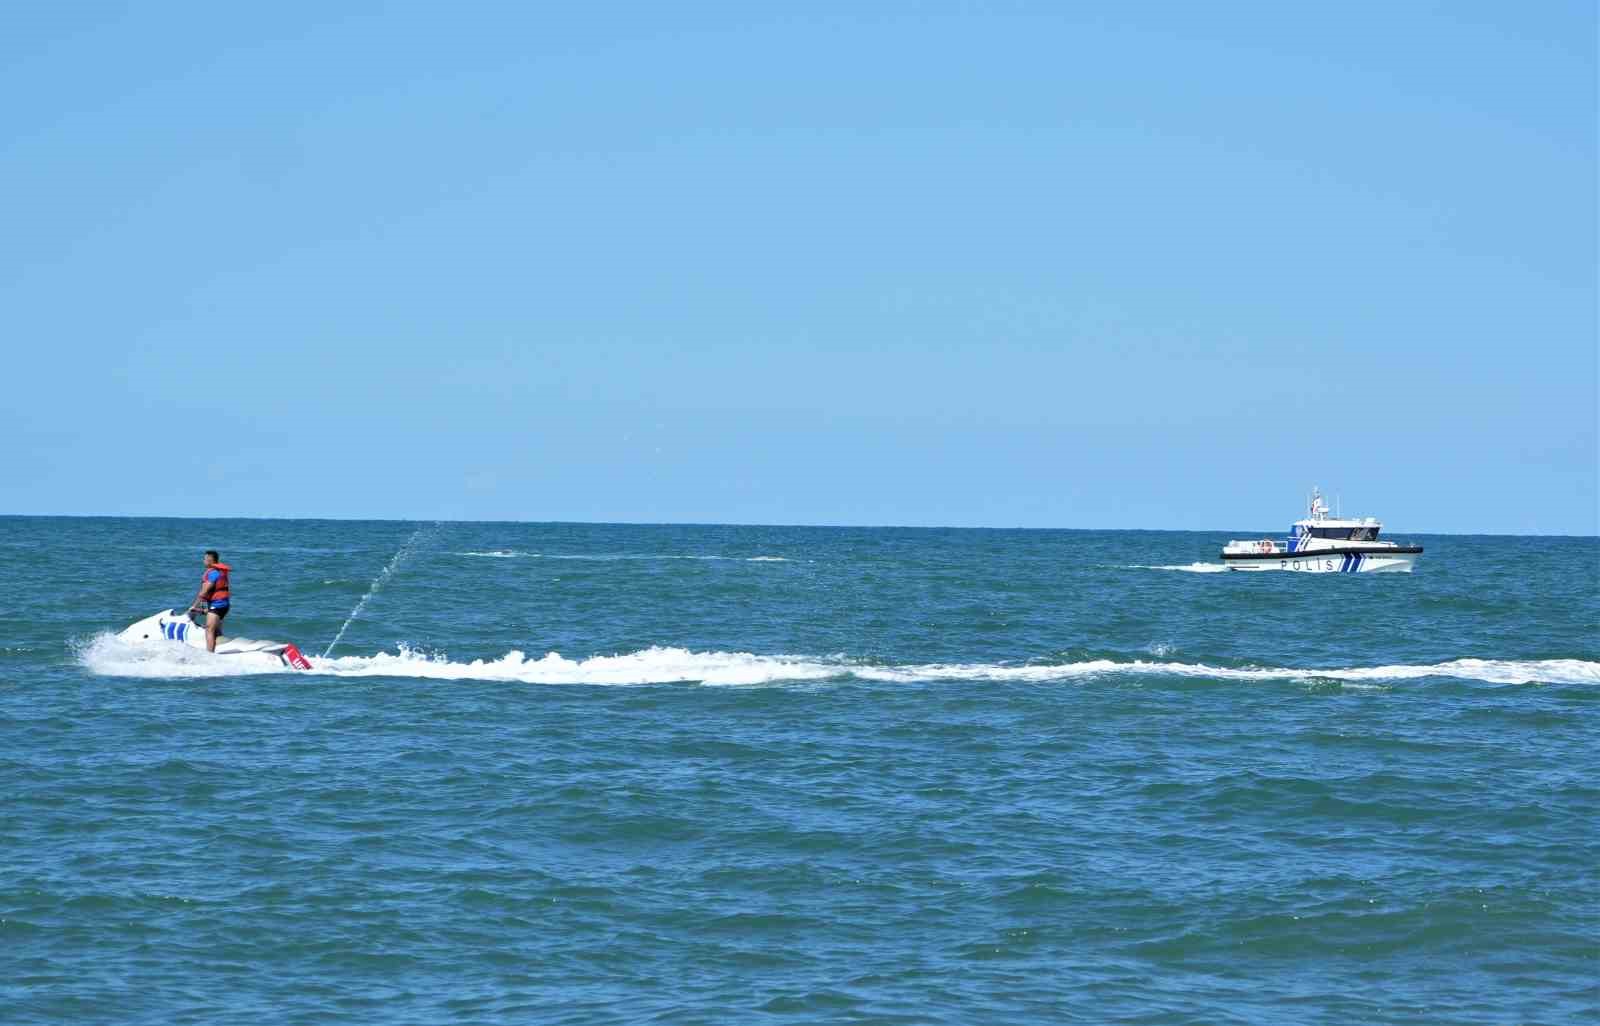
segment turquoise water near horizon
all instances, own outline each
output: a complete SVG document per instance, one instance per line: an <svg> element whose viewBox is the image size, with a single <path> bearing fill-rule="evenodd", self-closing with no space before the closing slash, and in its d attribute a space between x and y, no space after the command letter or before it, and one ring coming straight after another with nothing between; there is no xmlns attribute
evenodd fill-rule
<svg viewBox="0 0 1600 1026"><path fill-rule="evenodd" d="M1414 536L1428 550L1409 576L1215 573L1221 543L1274 531L1152 532L0 517L0 1018L7 1022L666 1022L1572 1023L1600 1018L1596 707L1600 694L1600 539ZM125 624L192 598L208 546L234 566L231 633L299 643L314 669L115 640Z"/></svg>

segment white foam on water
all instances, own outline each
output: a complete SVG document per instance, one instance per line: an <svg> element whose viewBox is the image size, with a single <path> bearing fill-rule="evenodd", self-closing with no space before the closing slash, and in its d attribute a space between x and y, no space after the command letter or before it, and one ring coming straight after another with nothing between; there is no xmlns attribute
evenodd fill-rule
<svg viewBox="0 0 1600 1026"><path fill-rule="evenodd" d="M733 652L696 652L680 648L654 647L634 653L596 656L575 660L553 652L534 658L516 649L497 659L454 662L441 655L429 655L406 650L367 657L341 657L316 664L316 671L342 677L413 677L443 680L467 679L540 684L568 683L612 685L691 682L726 685L748 685L782 681L805 681L841 677L850 671L844 664L784 656L763 656Z"/></svg>
<svg viewBox="0 0 1600 1026"><path fill-rule="evenodd" d="M563 554L551 554L517 550L457 551L456 556L482 558L530 558L571 561L599 562L646 561L733 561L756 562L789 562L789 557L771 556L740 557L716 554L661 554L639 553Z"/></svg>
<svg viewBox="0 0 1600 1026"><path fill-rule="evenodd" d="M1600 684L1600 662L1567 659L1519 661L1463 659L1436 664L1338 668L1218 667L1201 664L1138 660L1129 661L1091 660L1069 664L1012 666L977 664L928 665L899 668L856 668L853 675L866 679L920 681L949 680L973 680L1043 682L1098 676L1134 674L1245 681L1326 681L1387 683L1431 677L1443 677L1503 684L1541 683L1562 684Z"/></svg>
<svg viewBox="0 0 1600 1026"><path fill-rule="evenodd" d="M1088 660L1069 663L1024 665L959 663L872 665L841 656L819 657L690 650L676 647L653 647L636 652L571 659L555 652L533 657L514 649L497 658L459 661L402 646L397 652L314 659L310 676L349 678L383 677L440 680L474 680L540 684L634 685L672 683L739 685L830 680L855 680L906 684L957 681L1040 684L1122 676L1171 676L1222 681L1336 681L1352 686L1372 686L1436 677L1509 684L1600 684L1600 662L1571 659L1529 660L1462 659L1435 664L1337 668L1223 667L1160 660ZM131 644L105 632L78 647L79 664L97 675L151 678L212 677L289 671L274 655L252 654L218 656L178 644Z"/></svg>
<svg viewBox="0 0 1600 1026"><path fill-rule="evenodd" d="M259 652L218 655L180 643L133 643L124 641L111 632L103 632L75 646L78 663L95 675L163 679L218 677L283 672L289 671L278 656Z"/></svg>
<svg viewBox="0 0 1600 1026"><path fill-rule="evenodd" d="M1225 572L1229 569L1226 565L1219 563L1211 563L1198 562L1184 565L1130 565L1121 568L1126 569L1143 569L1197 573L1210 573Z"/></svg>

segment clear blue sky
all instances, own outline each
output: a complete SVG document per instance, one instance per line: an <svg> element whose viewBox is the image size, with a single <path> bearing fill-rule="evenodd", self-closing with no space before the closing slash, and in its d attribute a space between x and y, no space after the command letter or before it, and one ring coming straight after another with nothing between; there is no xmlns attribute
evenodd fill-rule
<svg viewBox="0 0 1600 1026"><path fill-rule="evenodd" d="M1322 4L891 4L384 5L10 4L0 11L0 291L6 388L0 419L0 512L1247 529L1285 527L1314 482L1401 532L1597 532L1596 12L1592 2Z"/></svg>

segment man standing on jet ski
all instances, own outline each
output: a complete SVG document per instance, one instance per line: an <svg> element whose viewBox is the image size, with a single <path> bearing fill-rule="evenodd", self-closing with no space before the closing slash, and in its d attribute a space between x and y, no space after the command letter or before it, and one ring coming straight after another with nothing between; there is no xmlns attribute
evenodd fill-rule
<svg viewBox="0 0 1600 1026"><path fill-rule="evenodd" d="M203 556L204 567L200 589L189 610L192 617L202 613L208 614L205 623L207 650L215 653L217 640L222 634L221 625L230 608L229 577L230 567L220 562L219 553L215 550L207 550Z"/></svg>

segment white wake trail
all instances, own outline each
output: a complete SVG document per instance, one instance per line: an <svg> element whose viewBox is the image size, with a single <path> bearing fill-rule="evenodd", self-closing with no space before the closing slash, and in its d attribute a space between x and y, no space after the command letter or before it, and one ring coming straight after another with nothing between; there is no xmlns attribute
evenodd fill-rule
<svg viewBox="0 0 1600 1026"><path fill-rule="evenodd" d="M1341 682L1379 685L1431 677L1504 684L1600 685L1600 662L1572 659L1521 660L1461 659L1433 664L1327 668L1225 667L1160 660L1091 660L1054 664L955 663L874 665L843 657L790 656L653 647L635 652L573 659L555 652L533 657L514 649L497 658L460 661L403 647L398 652L318 658L307 677L493 681L530 684L628 685L683 683L742 685L833 680L912 684L945 682L1052 683L1134 676L1168 676L1218 681L1264 682ZM181 645L130 644L107 632L79 648L79 663L97 675L172 679L289 672L274 655L215 656Z"/></svg>
<svg viewBox="0 0 1600 1026"><path fill-rule="evenodd" d="M1212 573L1225 572L1229 569L1226 565L1219 563L1211 563L1198 562L1184 565L1131 565L1122 568L1129 569L1143 569L1197 573Z"/></svg>

